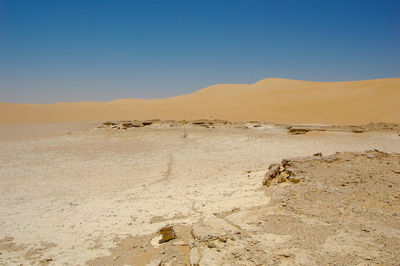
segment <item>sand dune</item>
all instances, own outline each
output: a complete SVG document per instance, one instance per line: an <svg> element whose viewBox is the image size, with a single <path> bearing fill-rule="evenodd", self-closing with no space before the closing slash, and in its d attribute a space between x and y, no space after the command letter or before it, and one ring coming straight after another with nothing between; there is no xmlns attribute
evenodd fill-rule
<svg viewBox="0 0 400 266"><path fill-rule="evenodd" d="M314 82L278 79L265 79L253 84L223 84L210 86L190 94L168 98L148 100L140 99L122 99L109 102L94 102L58 103L49 105L0 103L0 123L4 124L17 123L88 121L107 120L146 119L154 118L167 119L183 119L214 118L232 120L257 120L273 122L292 123L358 124L373 122L391 122L400 123L400 78L344 82Z"/></svg>

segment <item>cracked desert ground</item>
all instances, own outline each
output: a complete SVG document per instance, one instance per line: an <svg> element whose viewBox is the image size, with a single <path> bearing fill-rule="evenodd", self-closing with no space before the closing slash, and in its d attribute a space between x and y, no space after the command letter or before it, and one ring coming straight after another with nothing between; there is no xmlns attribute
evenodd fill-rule
<svg viewBox="0 0 400 266"><path fill-rule="evenodd" d="M0 198L0 265L7 265L199 265L289 265L332 264L336 265L359 264L400 264L400 158L395 153L400 153L400 138L398 129L357 131L341 130L310 131L299 135L290 134L285 126L269 123L249 122L196 124L171 121L155 121L149 126L122 128L105 126L101 123L65 123L0 125ZM361 168L347 176L351 182L334 183L336 176L324 183L306 169L301 170L305 178L298 183L286 182L267 187L262 184L269 165L289 158L310 156L320 152L326 158L340 152L337 162L326 160L327 170L318 169L319 161L310 160L309 169L314 167L321 176L336 168L351 167L339 162L352 162ZM169 224L175 229L176 239L160 244L157 239L158 229ZM357 154L369 150L371 153ZM370 168L368 181L366 172ZM362 190L368 194L358 194Z"/></svg>

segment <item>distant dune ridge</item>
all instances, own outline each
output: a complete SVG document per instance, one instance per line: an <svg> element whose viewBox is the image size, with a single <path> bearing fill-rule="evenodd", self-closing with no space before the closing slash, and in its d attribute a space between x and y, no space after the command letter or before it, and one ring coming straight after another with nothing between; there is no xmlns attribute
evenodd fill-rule
<svg viewBox="0 0 400 266"><path fill-rule="evenodd" d="M142 99L121 99L108 102L90 102L58 103L46 105L40 104L24 104L0 103L0 124L27 123L32 123L113 120L148 119L154 118L179 120L204 118L211 119L242 120L256 120L280 123L311 123L334 124L360 124L372 122L389 122L400 123L400 78L342 82L315 82L270 78L251 84L222 84L210 86L189 94L169 98L148 100Z"/></svg>

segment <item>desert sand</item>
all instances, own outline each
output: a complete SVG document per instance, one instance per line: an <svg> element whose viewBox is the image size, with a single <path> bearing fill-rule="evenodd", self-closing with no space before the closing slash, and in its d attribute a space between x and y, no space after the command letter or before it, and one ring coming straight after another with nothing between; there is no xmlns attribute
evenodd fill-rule
<svg viewBox="0 0 400 266"><path fill-rule="evenodd" d="M277 124L262 122L232 122L217 120L177 121L114 121L104 122L0 125L0 265L259 265L400 265L400 125L383 123L354 126L305 125ZM398 81L384 81L388 88ZM251 85L246 90L257 89L257 85ZM208 94L208 89L196 94ZM297 104L308 99L298 99Z"/></svg>
<svg viewBox="0 0 400 266"><path fill-rule="evenodd" d="M376 122L400 123L400 110L399 106L400 92L400 78L344 82L311 82L270 78L251 84L224 84L211 86L189 94L169 98L148 100L140 99L122 99L109 102L93 102L59 103L49 105L0 103L0 124L6 124L39 122L43 123L56 122L97 121L106 120L149 119L155 118L180 120L185 119L217 118L235 121L245 121L254 120L283 123L361 124Z"/></svg>

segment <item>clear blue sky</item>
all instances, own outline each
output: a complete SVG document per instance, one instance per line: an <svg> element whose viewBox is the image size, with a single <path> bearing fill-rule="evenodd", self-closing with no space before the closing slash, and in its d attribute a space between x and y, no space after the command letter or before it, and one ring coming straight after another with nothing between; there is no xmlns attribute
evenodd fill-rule
<svg viewBox="0 0 400 266"><path fill-rule="evenodd" d="M334 81L400 77L400 1L378 0L313 1L309 0L244 1L188 1L111 1L67 0L49 1L33 0L29 1L11 0L0 0L0 102L25 102L48 103L64 101L102 101L128 97L151 98L171 96L191 92L214 83L252 83L260 79L274 77L320 81Z"/></svg>

